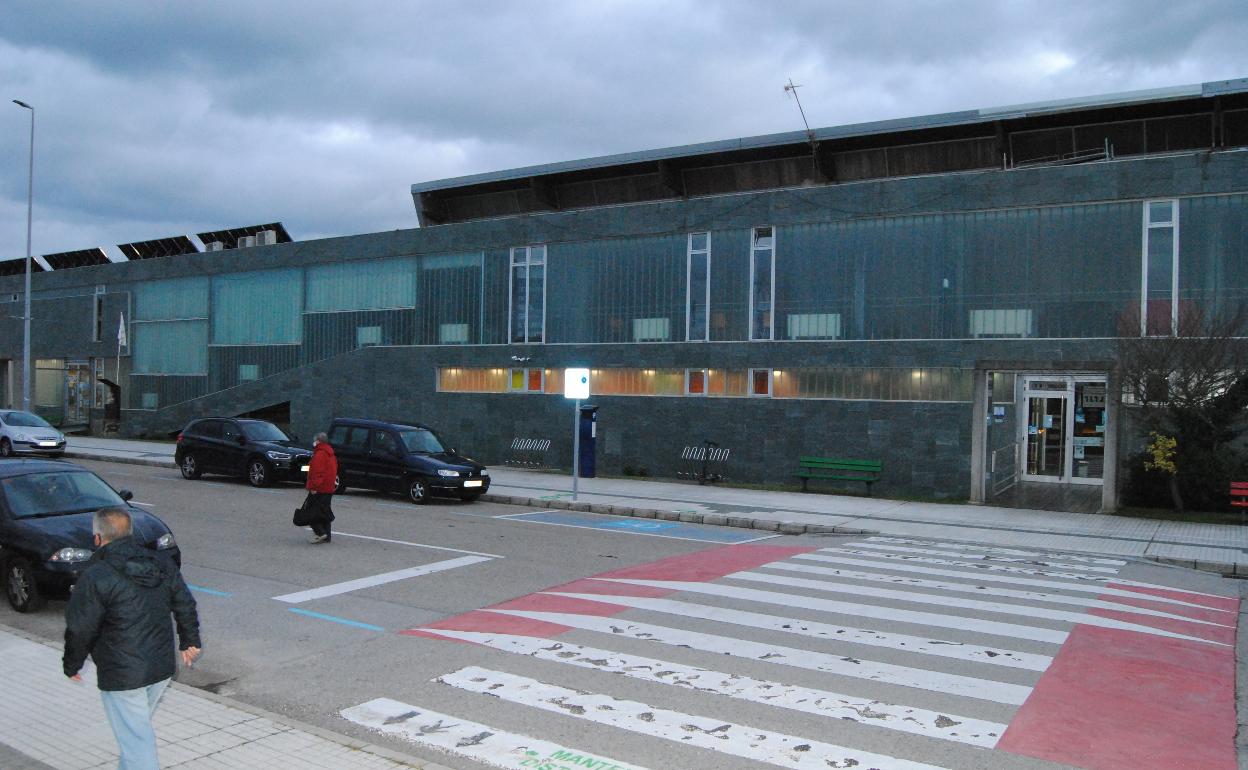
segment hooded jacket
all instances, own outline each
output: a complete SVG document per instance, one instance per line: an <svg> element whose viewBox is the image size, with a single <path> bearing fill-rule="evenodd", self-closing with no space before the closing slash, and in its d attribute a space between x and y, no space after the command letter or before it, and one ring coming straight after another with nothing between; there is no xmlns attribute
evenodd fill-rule
<svg viewBox="0 0 1248 770"><path fill-rule="evenodd" d="M63 669L67 677L78 673L89 654L96 664L98 689L112 691L145 687L171 677L177 671L173 629L176 622L180 650L201 646L196 604L171 557L148 549L129 536L110 542L96 551L73 589L67 608Z"/></svg>
<svg viewBox="0 0 1248 770"><path fill-rule="evenodd" d="M328 442L319 442L314 448L305 487L308 491L324 494L333 494L336 488L336 478L338 474L338 465L334 451Z"/></svg>

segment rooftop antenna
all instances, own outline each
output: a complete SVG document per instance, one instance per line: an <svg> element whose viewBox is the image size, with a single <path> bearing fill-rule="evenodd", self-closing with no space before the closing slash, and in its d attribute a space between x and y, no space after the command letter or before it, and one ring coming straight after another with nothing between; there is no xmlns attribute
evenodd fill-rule
<svg viewBox="0 0 1248 770"><path fill-rule="evenodd" d="M784 87L784 91L795 99L804 124L808 141L814 150L816 143L814 132L810 128L798 95L797 90L802 84L793 84L791 77L788 83Z"/></svg>

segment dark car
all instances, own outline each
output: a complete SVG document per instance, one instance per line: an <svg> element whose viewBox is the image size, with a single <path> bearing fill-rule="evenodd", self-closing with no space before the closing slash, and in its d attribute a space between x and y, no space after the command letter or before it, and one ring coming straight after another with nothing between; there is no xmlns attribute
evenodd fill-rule
<svg viewBox="0 0 1248 770"><path fill-rule="evenodd" d="M92 518L97 509L120 506L131 514L134 539L150 548L169 554L180 567L181 556L173 535L167 525L157 517L129 504L131 493L125 490L118 492L91 471L69 462L50 460L20 460L0 464L0 556L8 601L19 612L37 611L50 595L65 595L84 569L93 549Z"/></svg>
<svg viewBox="0 0 1248 770"><path fill-rule="evenodd" d="M339 473L338 493L350 486L406 494L413 503L426 504L430 495L454 496L466 501L473 501L489 489L490 479L485 466L446 447L436 433L429 427L360 419L334 418L328 432L329 441L337 456Z"/></svg>
<svg viewBox="0 0 1248 770"><path fill-rule="evenodd" d="M265 487L276 481L302 481L306 475L312 452L272 423L256 419L211 417L192 420L178 436L174 457L185 479L196 479L206 472L246 478L254 487Z"/></svg>

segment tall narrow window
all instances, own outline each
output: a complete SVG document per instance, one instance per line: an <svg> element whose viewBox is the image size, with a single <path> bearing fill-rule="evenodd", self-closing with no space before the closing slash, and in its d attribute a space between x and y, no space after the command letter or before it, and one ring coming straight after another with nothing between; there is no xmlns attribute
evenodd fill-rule
<svg viewBox="0 0 1248 770"><path fill-rule="evenodd" d="M750 312L751 325L750 330L750 340L773 340L773 324L775 261L775 244L774 229L770 227L760 227L753 230L752 239Z"/></svg>
<svg viewBox="0 0 1248 770"><path fill-rule="evenodd" d="M510 338L512 342L539 343L544 342L545 289L545 273L546 247L541 245L512 248L511 253Z"/></svg>
<svg viewBox="0 0 1248 770"><path fill-rule="evenodd" d="M1178 318L1179 241L1178 202L1174 200L1146 201L1144 205L1144 228L1142 258L1141 334L1149 337L1177 334Z"/></svg>
<svg viewBox="0 0 1248 770"><path fill-rule="evenodd" d="M708 341L708 315L710 292L710 232L689 233L688 240L687 281L687 341Z"/></svg>

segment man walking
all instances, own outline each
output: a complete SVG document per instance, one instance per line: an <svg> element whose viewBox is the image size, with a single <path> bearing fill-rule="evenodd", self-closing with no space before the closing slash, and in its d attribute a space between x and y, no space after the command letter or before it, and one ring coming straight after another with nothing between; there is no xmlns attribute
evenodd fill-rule
<svg viewBox="0 0 1248 770"><path fill-rule="evenodd" d="M131 516L122 508L105 508L93 514L93 536L97 549L75 586L67 607L63 669L66 676L81 683L80 671L88 655L94 660L104 708L120 749L119 770L159 770L156 739L151 720L160 698L176 670L173 626L176 622L181 661L189 667L200 654L199 625L195 602L172 559L135 541L131 534Z"/></svg>
<svg viewBox="0 0 1248 770"><path fill-rule="evenodd" d="M305 486L308 491L307 506L311 509L310 525L314 534L312 544L331 543L331 524L335 518L331 506L332 496L337 487L338 466L335 454L326 433L322 432L315 435L313 453Z"/></svg>

